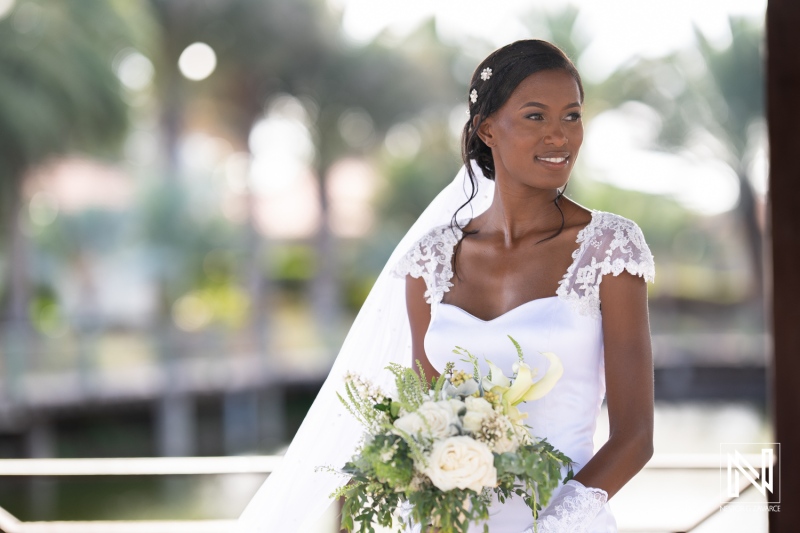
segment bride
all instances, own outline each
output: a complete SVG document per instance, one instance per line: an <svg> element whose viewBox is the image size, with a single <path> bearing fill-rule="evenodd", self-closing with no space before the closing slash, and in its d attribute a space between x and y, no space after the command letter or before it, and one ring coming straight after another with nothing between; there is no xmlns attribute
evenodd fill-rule
<svg viewBox="0 0 800 533"><path fill-rule="evenodd" d="M618 531L608 502L648 461L653 451L653 374L646 282L654 280L654 260L637 223L618 215L584 207L563 195L583 139L582 109L584 94L579 74L562 50L543 40L515 41L491 54L474 71L469 90L469 117L463 130L462 151L465 167L426 209L392 254L357 317L325 383L281 463L251 501L238 521L238 532L305 533L330 504L330 491L347 481L315 468L327 465L339 467L352 455L362 432L335 397L348 371L357 372L388 389L393 376L381 371L390 361L408 365L419 359L427 376L438 376L457 344L505 369L518 358L506 335L519 341L530 365L543 375L548 362L540 352L555 352L563 362L564 375L546 397L520 405L535 438L545 438L574 461L575 478L558 488L536 522L537 531L547 533L609 533ZM520 533L534 530L530 511L520 497L493 502L487 523L491 533ZM607 402L610 430L609 440L595 452L592 440L604 395ZM483 531L483 524L476 524L469 531ZM467 363L455 366L471 373Z"/></svg>

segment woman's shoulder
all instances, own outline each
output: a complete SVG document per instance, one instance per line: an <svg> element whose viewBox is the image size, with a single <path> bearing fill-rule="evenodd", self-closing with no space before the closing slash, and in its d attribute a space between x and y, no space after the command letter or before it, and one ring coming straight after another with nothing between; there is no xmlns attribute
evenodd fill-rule
<svg viewBox="0 0 800 533"><path fill-rule="evenodd" d="M440 301L444 292L447 292L452 285L450 281L452 274L451 260L454 248L463 234L461 228L464 224L459 221L459 225L443 224L429 229L400 257L391 270L392 276L403 278L409 275L415 278L423 278L427 287L425 294L426 300L429 304Z"/></svg>
<svg viewBox="0 0 800 533"><path fill-rule="evenodd" d="M600 305L599 288L602 278L607 275L617 276L625 272L642 277L647 282L654 282L655 274L654 258L645 240L642 230L635 221L615 213L597 210L592 210L592 220L579 232L577 241L581 246L573 252L574 261L559 284L557 294L574 304L580 313L595 317L600 317Z"/></svg>
<svg viewBox="0 0 800 533"><path fill-rule="evenodd" d="M641 231L640 227L634 220L616 213L605 211L592 209L592 220L595 224L596 227L603 229L612 229L616 231L629 232Z"/></svg>
<svg viewBox="0 0 800 533"><path fill-rule="evenodd" d="M598 210L592 210L592 220L578 236L578 240L582 245L579 250L583 257L581 263L590 264L602 274L610 273L617 275L625 270L644 277L647 281L653 281L655 272L654 259L641 228L634 220L616 213Z"/></svg>
<svg viewBox="0 0 800 533"><path fill-rule="evenodd" d="M444 265L448 265L453 249L463 234L460 226L448 223L432 227L422 234L399 259L392 270L395 276L403 277L409 273L414 277L419 277L425 273L440 271Z"/></svg>

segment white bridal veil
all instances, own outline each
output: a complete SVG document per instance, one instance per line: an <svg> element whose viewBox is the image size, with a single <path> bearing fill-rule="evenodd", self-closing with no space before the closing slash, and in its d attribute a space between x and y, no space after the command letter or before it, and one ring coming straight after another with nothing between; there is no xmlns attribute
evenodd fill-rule
<svg viewBox="0 0 800 533"><path fill-rule="evenodd" d="M328 495L345 482L346 478L322 471L315 472L316 467L326 465L339 469L352 456L363 432L362 427L344 408L335 393L344 389L343 377L348 372L357 372L387 390L393 383L393 376L385 368L391 361L407 366L411 364L411 338L405 303L405 283L403 278L392 275L392 270L400 258L431 228L449 223L454 213L469 197L471 187L466 170L463 166L452 182L444 188L424 211L396 247L375 283L352 326L325 382L279 466L268 478L249 503L237 523L237 533L304 533L310 530L332 502ZM479 168L473 164L473 169L478 180L478 194L459 215L474 217L486 210L491 203L494 192L494 182L485 178Z"/></svg>

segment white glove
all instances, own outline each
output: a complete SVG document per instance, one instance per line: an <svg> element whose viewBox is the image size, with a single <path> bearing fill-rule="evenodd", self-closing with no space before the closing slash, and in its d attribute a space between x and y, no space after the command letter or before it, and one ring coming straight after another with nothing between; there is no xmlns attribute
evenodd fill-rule
<svg viewBox="0 0 800 533"><path fill-rule="evenodd" d="M521 533L585 533L596 516L608 500L608 495L605 490L597 488L588 488L578 481L571 479L551 500L546 508L542 510L536 522Z"/></svg>
<svg viewBox="0 0 800 533"><path fill-rule="evenodd" d="M409 523L409 517L413 508L407 500L403 500L399 506L399 515L403 517L403 518L406 523L406 528L400 533L422 533L422 525L417 523Z"/></svg>

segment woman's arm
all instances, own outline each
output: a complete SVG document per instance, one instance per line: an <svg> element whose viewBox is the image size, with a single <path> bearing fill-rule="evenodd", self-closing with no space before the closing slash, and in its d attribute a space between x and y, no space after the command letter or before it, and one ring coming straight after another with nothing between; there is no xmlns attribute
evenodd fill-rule
<svg viewBox="0 0 800 533"><path fill-rule="evenodd" d="M406 303L412 338L412 354L411 367L418 371L416 360L420 361L428 380L439 376L439 372L430 364L424 349L424 338L431 320L431 306L427 303L424 295L427 288L423 277L416 278L406 275Z"/></svg>
<svg viewBox="0 0 800 533"><path fill-rule="evenodd" d="M600 284L600 294L603 329L606 385L606 397L610 428L609 440L581 470L574 478L587 487L596 487L607 491L609 499L643 468L653 453L654 373L647 299L647 288L645 279L625 271L617 276L604 275Z"/></svg>

